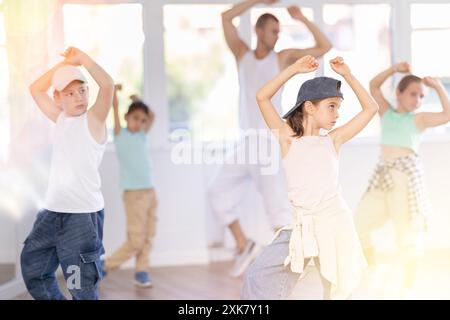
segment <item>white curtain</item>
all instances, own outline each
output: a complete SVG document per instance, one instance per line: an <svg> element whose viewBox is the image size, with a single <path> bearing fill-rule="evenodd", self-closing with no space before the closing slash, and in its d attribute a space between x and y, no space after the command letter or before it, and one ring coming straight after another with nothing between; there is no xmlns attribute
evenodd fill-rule
<svg viewBox="0 0 450 320"><path fill-rule="evenodd" d="M63 48L62 4L56 0L5 0L3 5L5 25L7 55L9 74L9 84L7 105L2 105L1 108L9 108L11 135L8 160L6 164L0 164L0 251L13 251L18 263L18 253L25 235L29 232L37 210L41 207L47 183L51 148L50 138L53 125L42 114L32 99L28 89L30 83L58 60L58 54Z"/></svg>

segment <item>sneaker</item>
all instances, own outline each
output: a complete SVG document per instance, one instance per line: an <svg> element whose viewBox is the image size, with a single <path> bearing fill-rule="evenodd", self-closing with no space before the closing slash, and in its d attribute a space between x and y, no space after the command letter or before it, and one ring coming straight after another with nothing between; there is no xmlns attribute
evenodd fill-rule
<svg viewBox="0 0 450 320"><path fill-rule="evenodd" d="M261 250L261 247L252 240L248 240L247 244L243 251L236 256L235 262L230 272L230 276L237 277L241 276L257 256Z"/></svg>
<svg viewBox="0 0 450 320"><path fill-rule="evenodd" d="M136 272L135 275L135 280L134 282L137 287L145 288L149 288L153 286L153 285L148 273L144 271L140 271L142 272Z"/></svg>

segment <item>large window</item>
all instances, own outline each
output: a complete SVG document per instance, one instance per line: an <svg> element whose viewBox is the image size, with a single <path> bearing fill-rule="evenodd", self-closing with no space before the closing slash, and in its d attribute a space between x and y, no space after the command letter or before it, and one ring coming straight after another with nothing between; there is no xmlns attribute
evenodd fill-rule
<svg viewBox="0 0 450 320"><path fill-rule="evenodd" d="M119 108L121 116L125 113L130 102L129 97L132 93L142 94L143 74L143 47L144 37L142 19L142 4L112 4L90 5L67 4L63 6L64 27L65 45L78 47L92 56L113 78L115 82L123 84L123 90L119 94ZM98 89L96 85L91 85L90 90L91 104L97 95ZM113 118L111 111L108 121L108 129L113 128ZM94 80L90 79L89 84L95 84ZM89 23L79 23L85 20Z"/></svg>
<svg viewBox="0 0 450 320"><path fill-rule="evenodd" d="M231 7L227 5L164 5L164 28L165 56L170 114L171 131L180 128L189 129L195 139L203 141L237 137L238 119L238 99L239 89L236 63L224 40L221 21L221 13ZM279 51L285 48L298 47L308 47L314 45L314 39L304 25L291 19L285 8L256 8L251 10L251 26L255 24L256 20L262 13L270 12L277 16L281 23L281 34L275 50ZM302 80L314 75L298 76L287 84L283 96L283 109L288 110L296 99L299 84ZM312 10L308 8L302 10L310 18L312 18ZM255 48L255 35L252 31L251 47ZM239 28L239 18L235 18L235 23Z"/></svg>
<svg viewBox="0 0 450 320"><path fill-rule="evenodd" d="M411 37L411 52L413 72L421 77L428 76L439 77L450 94L450 69L447 61L450 56L450 47L447 45L450 38L450 4L413 4L411 7L411 26L412 30ZM421 110L428 111L440 111L441 107L439 99L434 90L431 90L424 100ZM429 132L450 132L450 125L434 128Z"/></svg>
<svg viewBox="0 0 450 320"><path fill-rule="evenodd" d="M306 48L314 46L315 44L314 38L305 25L298 21L291 18L286 8L270 8L255 8L251 10L251 22L253 27L256 23L257 19L264 13L271 13L279 19L280 23L280 30L279 39L275 47L275 51L278 52L284 49L293 48ZM288 81L284 87L282 98L282 109L284 113L290 110L295 103L300 85L303 82L314 77L316 74L312 73L305 75L298 75ZM303 14L311 21L313 21L313 9L302 7ZM252 32L252 48L256 48L256 36L255 32Z"/></svg>
<svg viewBox="0 0 450 320"><path fill-rule="evenodd" d="M238 83L235 59L226 45L222 30L221 19L221 13L230 7L226 5L217 5L213 4L199 5L185 4L187 5L164 5L164 29L165 63L170 122L170 131L180 128L189 129L195 140L202 141L216 140L235 137L238 124Z"/></svg>
<svg viewBox="0 0 450 320"><path fill-rule="evenodd" d="M0 163L4 162L7 158L7 154L8 146L10 139L10 130L9 107L7 96L9 84L9 79L8 64L6 48L6 42L5 27L3 10L3 0L0 0Z"/></svg>
<svg viewBox="0 0 450 320"><path fill-rule="evenodd" d="M163 42L148 44L164 51L164 69L156 76L166 83L166 91L169 110L167 119L159 119L169 123L169 133L178 128L188 128L196 141L210 141L236 137L238 125L238 99L239 89L236 63L224 40L220 14L234 4L221 2L176 4L173 0L169 5L161 3L164 28ZM414 73L420 76L430 75L440 77L450 91L450 73L443 63L450 54L450 50L444 40L450 38L450 4L411 4L411 35L408 28L403 28L396 33L396 39L392 39L391 22L405 14L390 7L397 8L397 2L385 3L371 3L325 4L320 3L301 9L308 18L321 17L320 27L332 41L334 47L323 59L324 67L314 74L297 76L286 84L282 100L282 109L287 112L295 101L299 86L305 80L323 73L327 76L339 77L329 68L328 60L338 55L343 55L354 73L367 89L371 78L392 64L392 43L402 46L411 42L410 55ZM143 59L153 59L153 54L143 58L144 33L141 8L149 2L136 3L92 4L71 4L67 0L63 11L65 44L78 46L85 50L101 63L116 81L124 84L124 91L120 95L120 114L124 113L129 102L128 96L133 93L141 93L143 81ZM263 13L269 12L277 16L281 24L280 38L275 48L277 52L286 48L306 48L314 45L314 38L302 23L291 18L285 7L276 6L252 8L249 12L250 19L234 20L245 38L251 29L250 45L254 48L256 40L253 28L257 18ZM338 125L348 121L359 109L359 103L347 84L343 84L345 98ZM360 133L359 137L374 137L379 135L379 118L375 117L369 125ZM6 74L4 35L0 32L0 63L2 83L7 83ZM439 110L440 106L436 93L432 92L425 98L423 110ZM395 103L394 89L398 76L387 81L383 89L390 102ZM1 131L0 149L7 136L6 109L0 110ZM150 34L158 21L148 21ZM447 127L443 126L429 132L444 132ZM95 97L96 91L95 85L90 96ZM0 93L0 99L5 99L6 94ZM112 116L108 121L112 128ZM79 21L89 21L86 25Z"/></svg>
<svg viewBox="0 0 450 320"><path fill-rule="evenodd" d="M323 17L326 33L333 42L333 49L325 57L325 76L340 78L330 67L329 60L337 55L342 56L360 82L368 89L368 84L372 77L391 65L391 53L390 18L391 10L388 4L358 4L354 5L340 4L323 5ZM345 123L353 117L360 109L358 100L347 84L343 83L342 90L345 98L340 114L338 125ZM379 120L376 116L367 127L358 136L377 136L379 132ZM383 89L387 89L386 93L389 97L392 89L391 78Z"/></svg>

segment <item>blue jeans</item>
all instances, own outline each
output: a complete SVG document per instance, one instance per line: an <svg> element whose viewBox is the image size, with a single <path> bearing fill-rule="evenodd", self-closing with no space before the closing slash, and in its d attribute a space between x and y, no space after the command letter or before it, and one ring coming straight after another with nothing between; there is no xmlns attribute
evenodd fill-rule
<svg viewBox="0 0 450 320"><path fill-rule="evenodd" d="M284 261L289 254L289 242L291 234L291 230L283 230L272 243L265 247L253 263L248 268L244 276L244 282L241 294L241 299L246 300L278 300L288 298L293 291L299 280L301 274L292 272L289 266L284 266ZM323 299L329 299L331 284L321 276L323 291ZM320 262L317 258L313 258L317 268L320 269ZM304 264L307 265L311 258L306 258Z"/></svg>
<svg viewBox="0 0 450 320"><path fill-rule="evenodd" d="M68 289L74 300L93 300L98 299L98 285L103 276L100 257L104 252L102 241L103 231L104 210L91 213L66 213L52 212L44 209L38 214L32 230L24 242L24 247L21 254L21 263L22 275L28 291L34 299L50 299L61 300L65 299L57 284L55 273L59 265L61 265Z"/></svg>

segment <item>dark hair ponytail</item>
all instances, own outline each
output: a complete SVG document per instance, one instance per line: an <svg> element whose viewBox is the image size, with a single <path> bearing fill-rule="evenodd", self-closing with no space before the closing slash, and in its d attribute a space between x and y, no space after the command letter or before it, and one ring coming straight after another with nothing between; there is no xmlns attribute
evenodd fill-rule
<svg viewBox="0 0 450 320"><path fill-rule="evenodd" d="M303 136L304 132L303 122L304 118L304 103L303 103L286 119L287 123L291 128L294 132L293 138L294 137L299 137Z"/></svg>
<svg viewBox="0 0 450 320"><path fill-rule="evenodd" d="M138 95L134 95L130 96L130 98L132 101L132 102L129 106L127 113L130 114L134 111L137 110L141 110L147 115L149 115L149 107L142 101Z"/></svg>

